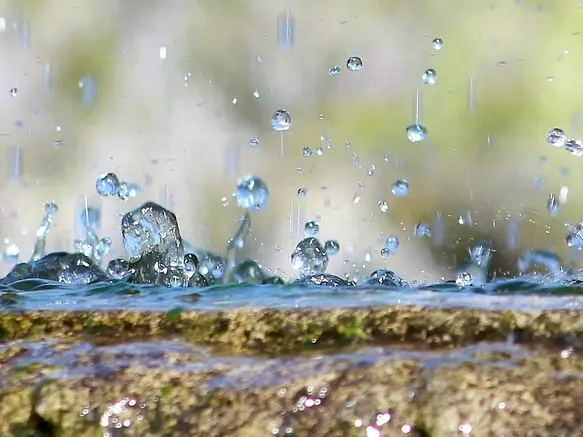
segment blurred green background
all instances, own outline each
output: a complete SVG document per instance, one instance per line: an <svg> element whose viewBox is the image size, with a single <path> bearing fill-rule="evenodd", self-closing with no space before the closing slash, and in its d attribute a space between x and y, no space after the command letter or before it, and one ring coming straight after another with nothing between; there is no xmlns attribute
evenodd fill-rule
<svg viewBox="0 0 583 437"><path fill-rule="evenodd" d="M451 278L474 240L487 240L495 250L492 271L514 273L516 256L526 249L551 249L570 261L572 255L564 244L565 223L581 221L582 161L545 143L545 133L555 126L580 139L583 102L583 3L574 1L462 0L334 1L209 0L189 1L88 0L74 3L60 0L0 1L0 75L1 145L6 163L2 185L0 228L3 247L18 245L21 261L29 258L45 200L54 200L61 207L48 242L48 250L72 250L80 208L87 202L102 209L101 235L114 239L116 257L122 254L118 215L150 198L176 211L184 238L198 246L223 252L241 214L232 196L238 178L251 173L263 178L272 190L267 209L253 213L252 233L247 252L271 270L292 276L288 255L302 237L304 221L319 220L322 240L335 237L341 244L341 253L332 259L329 270L338 275L387 267L410 279ZM96 196L95 178L112 170L122 179L143 185L144 194L129 202ZM417 89L420 97L420 120L430 132L425 141L413 144L406 139L405 128L414 121ZM443 218L443 238L412 239L413 225L423 220L434 227L437 216ZM282 135L271 131L270 117L280 107L292 114L293 126ZM292 40L278 42L277 17L286 10L293 19ZM562 187L568 187L568 197L555 218L545 208L550 192L558 196ZM402 241L397 254L385 261L380 255L385 236L395 235ZM405 198L394 198L389 188L398 177L408 179L411 193ZM346 70L347 57L361 56L364 68L355 72ZM425 86L421 78L427 67L437 70L437 83ZM431 43L437 37L444 39L443 49L435 52ZM335 78L328 71L336 63L343 67ZM377 206L382 199L390 205L386 213ZM309 158L301 153L306 145L315 153ZM259 147L249 147L249 138L258 138ZM296 194L302 186L308 189L305 198ZM516 224L516 246L510 242ZM18 88L15 98L8 90Z"/></svg>

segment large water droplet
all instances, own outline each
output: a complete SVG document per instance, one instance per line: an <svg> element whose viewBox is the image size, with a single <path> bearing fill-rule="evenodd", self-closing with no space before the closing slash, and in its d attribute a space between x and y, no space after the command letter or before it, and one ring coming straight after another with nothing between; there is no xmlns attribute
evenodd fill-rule
<svg viewBox="0 0 583 437"><path fill-rule="evenodd" d="M339 252L340 248L339 244L337 241L333 240L329 240L325 242L325 250L326 254L330 256L335 255Z"/></svg>
<svg viewBox="0 0 583 437"><path fill-rule="evenodd" d="M294 269L299 271L302 276L309 276L324 273L326 270L328 262L328 255L317 238L309 237L299 242L291 256L291 262Z"/></svg>
<svg viewBox="0 0 583 437"><path fill-rule="evenodd" d="M427 84L432 85L436 83L437 78L437 74L435 70L430 68L425 71L422 77L424 84Z"/></svg>
<svg viewBox="0 0 583 437"><path fill-rule="evenodd" d="M407 137L410 141L414 143L422 141L426 138L428 132L426 128L422 125L418 123L411 125L406 128L406 133Z"/></svg>
<svg viewBox="0 0 583 437"><path fill-rule="evenodd" d="M465 287L471 286L473 283L473 279L471 274L466 272L463 272L458 275L456 279L456 283L458 286Z"/></svg>
<svg viewBox="0 0 583 437"><path fill-rule="evenodd" d="M391 192L397 197L403 197L408 195L409 191L409 185L407 180L403 179L399 179L393 183L391 187Z"/></svg>
<svg viewBox="0 0 583 437"><path fill-rule="evenodd" d="M564 131L559 128L554 128L549 130L546 136L546 141L550 144L555 147L564 147L566 142L568 138Z"/></svg>
<svg viewBox="0 0 583 437"><path fill-rule="evenodd" d="M307 237L308 236L313 237L317 235L319 231L319 224L314 221L310 221L305 224L304 231Z"/></svg>
<svg viewBox="0 0 583 437"><path fill-rule="evenodd" d="M247 209L253 209L260 210L264 208L269 199L269 190L266 183L261 179L257 177L249 175L238 182L236 193L237 204L240 208Z"/></svg>
<svg viewBox="0 0 583 437"><path fill-rule="evenodd" d="M101 196L115 196L119 194L120 188L120 183L118 177L113 173L102 174L97 180L96 183L96 189L97 193Z"/></svg>
<svg viewBox="0 0 583 437"><path fill-rule="evenodd" d="M354 56L352 56L348 58L347 62L347 66L348 70L353 71L357 71L361 69L363 65L363 63L360 57Z"/></svg>
<svg viewBox="0 0 583 437"><path fill-rule="evenodd" d="M434 40L433 38L432 45L433 49L438 51L442 49L443 45L443 40L440 38L435 38Z"/></svg>
<svg viewBox="0 0 583 437"><path fill-rule="evenodd" d="M285 131L289 130L291 126L292 121L290 113L284 109L278 109L273 115L271 121L271 125L273 130L278 132Z"/></svg>

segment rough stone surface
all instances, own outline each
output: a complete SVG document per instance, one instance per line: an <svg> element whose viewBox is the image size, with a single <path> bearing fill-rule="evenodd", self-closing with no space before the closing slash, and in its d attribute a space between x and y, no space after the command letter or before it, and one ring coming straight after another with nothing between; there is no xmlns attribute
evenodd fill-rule
<svg viewBox="0 0 583 437"><path fill-rule="evenodd" d="M274 311L190 312L175 310L165 313L137 312L39 312L0 313L0 436L183 436L238 436L279 435L312 436L367 436L367 427L377 428L383 436L403 436L410 426L413 436L576 436L583 427L583 361L580 354L583 315L572 310L529 313L403 307L367 309Z"/></svg>

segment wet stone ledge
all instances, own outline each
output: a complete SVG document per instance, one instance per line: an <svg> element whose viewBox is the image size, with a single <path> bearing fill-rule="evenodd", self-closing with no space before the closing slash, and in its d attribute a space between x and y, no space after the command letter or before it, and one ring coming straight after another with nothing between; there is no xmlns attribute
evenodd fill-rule
<svg viewBox="0 0 583 437"><path fill-rule="evenodd" d="M369 309L293 310L246 310L215 312L173 310L165 313L133 311L105 312L32 311L0 313L0 436L226 436L292 435L299 436L523 436L576 436L583 430L583 362L580 356L583 314L575 311L503 312L398 306Z"/></svg>

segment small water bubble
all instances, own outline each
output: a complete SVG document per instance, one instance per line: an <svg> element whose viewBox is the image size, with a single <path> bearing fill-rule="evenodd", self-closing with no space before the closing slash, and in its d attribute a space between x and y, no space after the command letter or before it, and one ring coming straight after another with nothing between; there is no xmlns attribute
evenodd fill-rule
<svg viewBox="0 0 583 437"><path fill-rule="evenodd" d="M434 38L432 42L432 45L433 49L438 51L442 49L443 45L443 40L440 38Z"/></svg>
<svg viewBox="0 0 583 437"><path fill-rule="evenodd" d="M284 109L278 109L273 115L271 121L272 130L280 132L289 130L291 126L291 122L292 122L290 113Z"/></svg>
<svg viewBox="0 0 583 437"><path fill-rule="evenodd" d="M423 125L417 123L412 125L411 125L406 128L406 133L407 137L410 141L414 143L422 141L426 138L428 131Z"/></svg>
<svg viewBox="0 0 583 437"><path fill-rule="evenodd" d="M249 146L254 148L259 146L259 140L256 138L251 138L250 140L249 138L248 144Z"/></svg>
<svg viewBox="0 0 583 437"><path fill-rule="evenodd" d="M379 206L380 211L384 213L388 211L389 207L388 203L384 200L380 200L378 203L378 208Z"/></svg>
<svg viewBox="0 0 583 437"><path fill-rule="evenodd" d="M302 276L308 276L325 273L328 262L328 255L317 238L309 237L303 240L297 245L292 254L290 259L294 269L299 271Z"/></svg>
<svg viewBox="0 0 583 437"><path fill-rule="evenodd" d="M304 157L311 157L313 153L311 149L307 146L306 146L302 148L302 153Z"/></svg>
<svg viewBox="0 0 583 437"><path fill-rule="evenodd" d="M329 75L335 77L333 76L338 76L341 72L341 66L337 64L336 64L329 69Z"/></svg>
<svg viewBox="0 0 583 437"><path fill-rule="evenodd" d="M391 187L391 192L397 197L404 197L408 195L409 191L409 185L407 180L403 179L399 179L393 183Z"/></svg>
<svg viewBox="0 0 583 437"><path fill-rule="evenodd" d="M432 85L436 83L437 78L437 74L435 70L430 68L426 70L425 71L422 77L424 84Z"/></svg>
<svg viewBox="0 0 583 437"><path fill-rule="evenodd" d="M329 240L325 242L325 251L327 255L335 255L339 252L340 248L339 244L337 241L333 240Z"/></svg>
<svg viewBox="0 0 583 437"><path fill-rule="evenodd" d="M299 197L305 197L307 194L307 188L303 187L299 188L297 193Z"/></svg>
<svg viewBox="0 0 583 437"><path fill-rule="evenodd" d="M568 139L564 145L565 149L573 155L577 157L579 157L583 156L583 143L581 140L573 139Z"/></svg>
<svg viewBox="0 0 583 437"><path fill-rule="evenodd" d="M305 224L304 229L306 236L313 237L317 235L319 231L319 224L314 221L310 221Z"/></svg>
<svg viewBox="0 0 583 437"><path fill-rule="evenodd" d="M555 147L564 147L567 141L568 137L562 129L558 128L554 128L549 130L546 136L546 141L550 144Z"/></svg>
<svg viewBox="0 0 583 437"><path fill-rule="evenodd" d="M9 91L10 96L14 98L18 96L18 92L19 92L17 88L11 88Z"/></svg>
<svg viewBox="0 0 583 437"><path fill-rule="evenodd" d="M96 189L97 193L101 196L115 196L119 194L120 188L120 183L118 177L113 173L108 173L100 176L96 181Z"/></svg>
<svg viewBox="0 0 583 437"><path fill-rule="evenodd" d="M237 203L240 208L260 210L265 207L269 199L269 190L267 185L261 178L250 175L238 181L236 192Z"/></svg>
<svg viewBox="0 0 583 437"><path fill-rule="evenodd" d="M417 237L431 237L431 231L427 223L423 222L418 223L415 225L413 235Z"/></svg>
<svg viewBox="0 0 583 437"><path fill-rule="evenodd" d="M134 198L138 197L142 192L142 187L134 183L126 182L121 181L119 185L119 189L118 196L121 200L127 201Z"/></svg>
<svg viewBox="0 0 583 437"><path fill-rule="evenodd" d="M357 71L361 69L363 65L363 63L360 57L354 56L352 56L348 58L347 62L347 66L348 70L353 71Z"/></svg>
<svg viewBox="0 0 583 437"><path fill-rule="evenodd" d="M457 276L456 280L456 284L459 286L465 287L470 286L472 285L473 281L472 275L466 272L462 272Z"/></svg>
<svg viewBox="0 0 583 437"><path fill-rule="evenodd" d="M560 205L558 200L553 193L550 193L547 202L547 209L551 216L555 216L558 214Z"/></svg>

